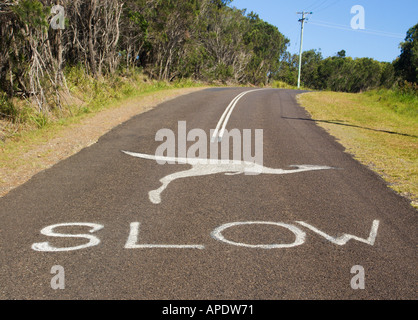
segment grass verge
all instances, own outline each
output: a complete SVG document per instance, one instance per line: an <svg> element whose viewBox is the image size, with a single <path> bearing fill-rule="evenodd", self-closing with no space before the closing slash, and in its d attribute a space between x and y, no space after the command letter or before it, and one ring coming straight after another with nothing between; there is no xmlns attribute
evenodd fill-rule
<svg viewBox="0 0 418 320"><path fill-rule="evenodd" d="M418 96L387 90L377 90L358 94L330 92L314 92L298 95L298 101L311 115L318 125L326 129L331 135L335 136L346 149L355 158L382 176L392 189L411 200L413 206L418 209Z"/></svg>

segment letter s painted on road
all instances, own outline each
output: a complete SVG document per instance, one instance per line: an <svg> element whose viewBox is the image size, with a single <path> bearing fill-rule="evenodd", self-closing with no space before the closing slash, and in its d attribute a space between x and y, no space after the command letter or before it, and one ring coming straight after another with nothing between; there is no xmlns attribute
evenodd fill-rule
<svg viewBox="0 0 418 320"><path fill-rule="evenodd" d="M47 236L65 238L84 238L89 240L89 242L85 244L71 247L53 247L47 242L36 243L32 244L32 249L36 251L51 252L55 252L70 251L82 249L98 245L100 241L98 237L88 234L70 234L58 233L53 231L54 229L59 227L78 226L83 226L91 228L90 233L93 233L105 227L99 224L89 223L63 223L61 224L57 224L46 227L41 230L42 234Z"/></svg>

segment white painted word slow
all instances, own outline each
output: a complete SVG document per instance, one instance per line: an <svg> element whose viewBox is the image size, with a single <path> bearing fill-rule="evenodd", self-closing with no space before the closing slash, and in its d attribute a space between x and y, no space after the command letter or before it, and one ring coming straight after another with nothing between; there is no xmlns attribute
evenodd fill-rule
<svg viewBox="0 0 418 320"><path fill-rule="evenodd" d="M227 223L215 228L211 234L212 238L227 244L235 246L256 249L273 249L290 248L302 245L306 240L306 233L301 229L295 225L281 222L257 221L249 221L245 222L239 222ZM56 252L80 250L100 244L100 238L91 234L103 229L104 225L93 223L77 223L64 223L52 225L44 228L40 231L43 235L51 237L88 239L87 243L81 245L66 247L56 247L47 242L36 243L32 244L32 249L36 251L47 252ZM295 240L290 243L268 244L250 244L232 241L225 238L222 233L227 229L245 225L267 225L282 228L287 230L294 234ZM132 222L130 225L130 232L124 248L129 249L198 249L203 250L206 246L199 244L180 244L176 245L170 244L139 244L139 232L140 222ZM344 234L338 237L331 236L311 225L302 221L294 221L299 225L303 226L336 245L343 246L350 240L355 240L362 243L373 246L376 238L379 225L379 220L374 220L368 238L363 238L349 234ZM89 234L78 234L60 233L53 230L57 228L68 227L83 226L89 228Z"/></svg>
<svg viewBox="0 0 418 320"><path fill-rule="evenodd" d="M166 176L159 180L162 184L162 186L155 190L149 191L149 198L152 203L157 204L161 203L161 194L173 180L182 178L200 176L211 175L219 173L225 173L225 175L235 175L244 173L248 175L265 174L273 174L278 175L305 172L309 171L333 169L333 167L313 165L290 165L295 168L286 170L282 169L277 169L266 167L256 163L251 162L230 160L214 159L182 158L178 158L162 157L125 151L121 151L126 154L138 158L154 160L176 161L179 163L188 164L192 166L192 168L174 173Z"/></svg>

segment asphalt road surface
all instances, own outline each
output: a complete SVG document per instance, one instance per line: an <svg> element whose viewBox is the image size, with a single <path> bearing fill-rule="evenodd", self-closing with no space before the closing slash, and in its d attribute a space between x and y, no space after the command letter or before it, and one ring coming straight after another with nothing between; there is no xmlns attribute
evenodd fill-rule
<svg viewBox="0 0 418 320"><path fill-rule="evenodd" d="M161 129L169 129L179 138L179 121L185 121L187 134L193 129L205 130L209 149L210 130L215 128L230 102L249 88L213 88L186 95L165 103L124 123L105 135L95 144L35 176L31 180L0 199L0 299L246 299L416 299L417 267L416 244L417 213L406 200L392 192L380 177L356 161L328 134L311 120L305 110L296 103L295 97L300 91L269 89L249 92L238 101L227 122L226 129L250 130L254 139L256 129L263 129L263 167L280 169L270 173L246 174L237 169L207 171L208 167L182 163L162 165L151 159L136 157L121 151L153 156L165 141L156 141L156 133ZM189 140L187 150L195 143ZM176 156L181 153L176 144Z"/></svg>

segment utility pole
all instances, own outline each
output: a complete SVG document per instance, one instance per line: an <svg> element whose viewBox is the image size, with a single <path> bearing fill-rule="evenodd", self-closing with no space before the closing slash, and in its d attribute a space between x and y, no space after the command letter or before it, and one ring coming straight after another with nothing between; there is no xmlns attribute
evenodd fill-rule
<svg viewBox="0 0 418 320"><path fill-rule="evenodd" d="M302 14L302 18L298 20L301 22L301 31L300 50L299 56L298 75L298 80L297 87L300 88L301 69L302 55L303 38L304 24L306 19L307 21L307 18L305 18L305 15L312 14L312 12L308 12L302 11L304 12L297 12L297 14Z"/></svg>

